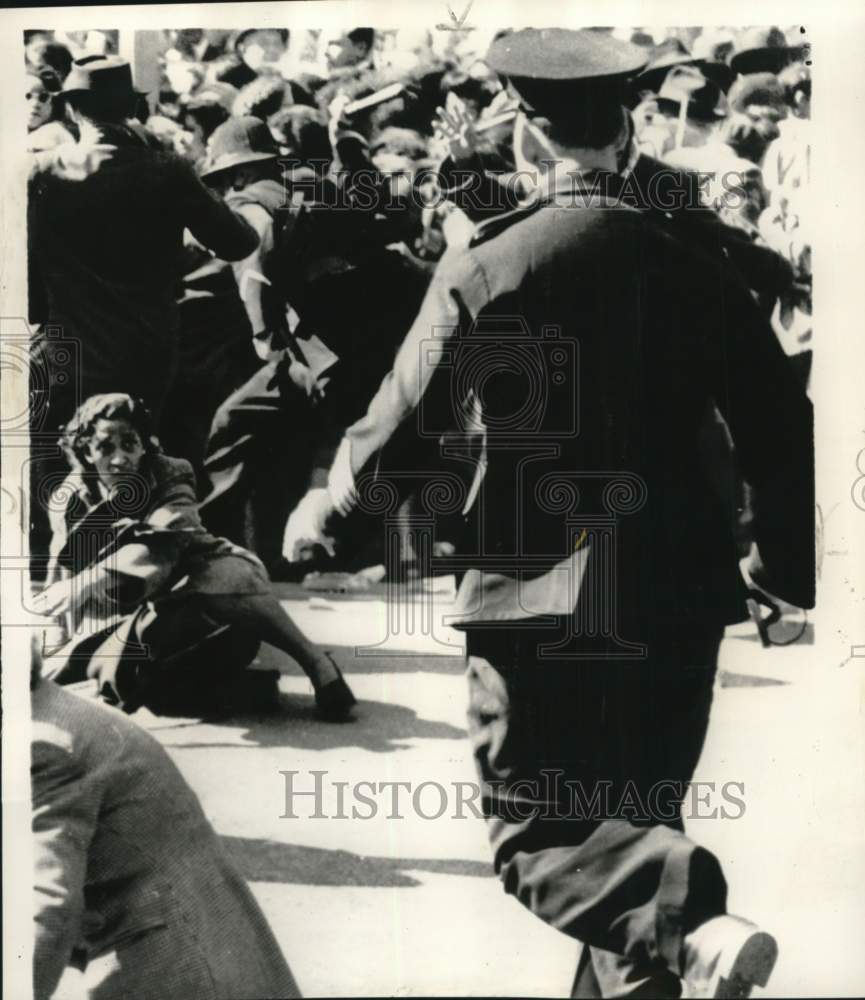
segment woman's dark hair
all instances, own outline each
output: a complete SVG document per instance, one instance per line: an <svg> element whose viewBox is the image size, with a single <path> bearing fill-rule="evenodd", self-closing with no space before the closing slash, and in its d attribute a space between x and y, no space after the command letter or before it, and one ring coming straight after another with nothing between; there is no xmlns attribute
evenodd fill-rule
<svg viewBox="0 0 865 1000"><path fill-rule="evenodd" d="M59 444L73 469L84 472L92 468L86 457L88 445L95 432L96 425L99 420L124 420L137 432L148 455L161 454L161 447L155 435L149 412L141 401L123 393L109 393L90 396L78 409L64 428Z"/></svg>

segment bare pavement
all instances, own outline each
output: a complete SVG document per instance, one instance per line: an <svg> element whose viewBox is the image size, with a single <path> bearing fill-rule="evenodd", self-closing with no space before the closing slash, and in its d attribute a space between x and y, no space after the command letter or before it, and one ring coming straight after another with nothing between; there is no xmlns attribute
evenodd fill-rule
<svg viewBox="0 0 865 1000"><path fill-rule="evenodd" d="M387 602L380 596L311 596L297 587L279 586L284 605L310 639L332 649L360 702L354 722L341 725L317 722L310 685L298 670L282 677L277 711L210 722L136 714L170 751L253 887L306 996L568 996L579 944L540 922L503 892L491 869L484 824L454 789L474 777L465 726L465 687L459 635L441 624L450 600L445 592L428 601ZM765 996L855 996L865 988L860 896L865 879L865 791L860 784L865 706L865 657L832 662L815 654L811 626L795 645L764 649L750 623L730 629L723 643L712 721L696 780L744 785L739 818L691 818L688 832L720 856L730 887L730 910L762 923L778 937L782 956ZM436 782L448 792L445 812L437 818L443 799L432 785L421 790L416 812L411 795L425 782ZM296 793L315 790L316 780L322 789L321 816L313 817L317 798ZM274 665L281 654L265 647L261 664ZM374 801L375 809L355 797L357 787ZM781 636L795 634L795 622Z"/></svg>

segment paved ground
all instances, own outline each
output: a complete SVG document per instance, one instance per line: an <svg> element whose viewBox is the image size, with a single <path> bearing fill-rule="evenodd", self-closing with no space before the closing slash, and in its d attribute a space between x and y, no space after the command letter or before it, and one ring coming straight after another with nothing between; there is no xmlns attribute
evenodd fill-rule
<svg viewBox="0 0 865 1000"><path fill-rule="evenodd" d="M250 879L306 995L454 995L567 996L577 955L577 944L542 924L503 893L491 872L483 822L470 817L454 819L455 797L442 819L425 819L400 806L405 818L388 820L389 798L378 796L379 815L370 819L338 819L335 781L437 781L443 785L473 778L464 726L464 683L459 655L459 636L438 623L448 598L436 598L437 636L394 635L375 651L355 649L379 644L386 634L386 605L380 598L311 601L296 588L284 588L285 606L312 639L332 647L362 704L352 725L326 725L313 720L310 686L299 673L281 678L282 706L276 715L236 718L217 724L139 716L170 750ZM818 660L809 644L763 650L748 624L731 630L722 647L722 672L706 749L697 778L718 783L744 782L745 815L738 819L695 819L688 825L692 835L717 852L728 874L731 909L763 922L779 936L782 956L768 995L857 996L865 989L861 894L865 865L862 840L865 791L861 786L865 658L842 666ZM312 799L294 798L295 819L286 818L286 771L297 771L295 790L313 789L313 770L325 771L325 818L310 818ZM420 803L429 815L440 805L434 789Z"/></svg>

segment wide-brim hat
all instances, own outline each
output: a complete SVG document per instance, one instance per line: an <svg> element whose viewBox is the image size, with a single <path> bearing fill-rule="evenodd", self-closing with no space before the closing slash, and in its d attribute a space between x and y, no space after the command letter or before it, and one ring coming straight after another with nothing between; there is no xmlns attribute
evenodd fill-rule
<svg viewBox="0 0 865 1000"><path fill-rule="evenodd" d="M671 69L677 66L697 66L700 60L684 51L668 50L653 58L634 80L633 85L634 90L638 92L646 91L657 92Z"/></svg>
<svg viewBox="0 0 865 1000"><path fill-rule="evenodd" d="M720 87L701 73L696 67L675 66L671 69L658 92L656 100L659 110L680 114L682 103L687 104L687 117L698 121L711 122L725 118L728 112L727 104Z"/></svg>
<svg viewBox="0 0 865 1000"><path fill-rule="evenodd" d="M208 178L229 169L246 164L277 159L280 155L278 147L267 125L260 119L249 116L228 119L214 131L210 139L208 157L201 174L201 178Z"/></svg>
<svg viewBox="0 0 865 1000"><path fill-rule="evenodd" d="M734 73L741 75L747 75L766 72L776 74L780 73L789 63L797 58L799 50L784 47L769 46L742 51L734 54L731 59L730 66Z"/></svg>
<svg viewBox="0 0 865 1000"><path fill-rule="evenodd" d="M798 50L790 46L784 33L777 26L749 29L742 36L735 52L730 59L730 65L735 73L744 75L762 72L778 73L798 55Z"/></svg>
<svg viewBox="0 0 865 1000"><path fill-rule="evenodd" d="M133 82L131 67L128 61L118 56L108 55L91 55L75 61L64 83L63 88L58 97L62 99L72 94L88 93L100 96L132 97L142 96L146 93L136 89Z"/></svg>

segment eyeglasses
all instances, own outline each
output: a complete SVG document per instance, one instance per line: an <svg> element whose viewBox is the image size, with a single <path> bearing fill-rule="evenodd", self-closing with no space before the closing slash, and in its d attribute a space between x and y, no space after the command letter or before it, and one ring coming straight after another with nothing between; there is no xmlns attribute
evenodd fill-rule
<svg viewBox="0 0 865 1000"><path fill-rule="evenodd" d="M35 99L41 103L46 103L51 99L51 95L49 92L41 91L28 91L26 95L26 100L31 100Z"/></svg>

